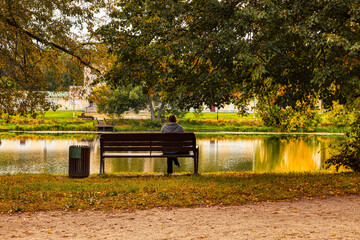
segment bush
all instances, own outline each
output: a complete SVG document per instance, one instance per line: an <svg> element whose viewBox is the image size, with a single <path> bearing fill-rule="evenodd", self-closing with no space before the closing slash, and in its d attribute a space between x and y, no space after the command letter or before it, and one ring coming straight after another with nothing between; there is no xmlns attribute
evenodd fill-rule
<svg viewBox="0 0 360 240"><path fill-rule="evenodd" d="M271 106L263 105L258 106L261 113L261 117L263 121L265 126L271 127L275 127L281 131L288 132L294 130L313 130L314 127L317 127L320 121L320 115L317 110L314 109L302 102L298 101L295 108L289 107L283 108L279 106L275 105Z"/></svg>
<svg viewBox="0 0 360 240"><path fill-rule="evenodd" d="M157 120L144 120L144 126L152 129L154 128L158 128L161 129L162 125L161 121Z"/></svg>
<svg viewBox="0 0 360 240"><path fill-rule="evenodd" d="M281 131L290 131L290 125L289 121L291 112L289 109L285 109L280 107L276 105L273 106L261 107L261 117L263 121L265 126L273 127L277 128Z"/></svg>
<svg viewBox="0 0 360 240"><path fill-rule="evenodd" d="M336 167L336 172L341 167L345 167L346 169L350 169L356 172L360 172L360 116L358 116L355 122L351 124L351 132L346 134L349 139L347 142L342 144L338 147L339 153L334 155L330 158L325 161L326 167L328 168L332 166Z"/></svg>
<svg viewBox="0 0 360 240"><path fill-rule="evenodd" d="M348 126L353 122L355 117L353 111L353 110L346 109L343 105L338 104L337 102L333 102L333 106L332 107L329 111L325 113L326 118L326 122L327 121L331 124L338 127L343 127Z"/></svg>

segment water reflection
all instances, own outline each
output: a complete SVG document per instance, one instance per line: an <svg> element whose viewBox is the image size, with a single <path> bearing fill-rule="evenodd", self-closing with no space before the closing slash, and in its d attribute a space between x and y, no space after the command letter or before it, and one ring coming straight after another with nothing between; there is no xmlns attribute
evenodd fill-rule
<svg viewBox="0 0 360 240"><path fill-rule="evenodd" d="M329 155L329 145L343 140L345 137L323 136L251 136L243 135L198 137L197 142L200 148L199 172L208 172L242 171L271 172L310 171L320 170L325 160ZM0 140L0 174L32 173L68 174L68 162L69 146L74 145L87 145L91 147L91 167L90 172L94 174L99 172L99 141L97 135L85 139L80 136L76 138L60 138L54 137L50 138L38 136L34 137L28 137L4 138ZM106 159L105 172L166 172L166 159ZM175 171L193 172L193 159L179 159L182 165L181 169L175 168Z"/></svg>
<svg viewBox="0 0 360 240"><path fill-rule="evenodd" d="M257 160L255 163L255 170L260 171L273 171L277 172L290 171L301 171L318 170L322 168L325 159L321 156L321 149L328 146L324 140L317 137L306 137L286 139L272 138L274 137L259 141L256 148L255 157Z"/></svg>
<svg viewBox="0 0 360 240"><path fill-rule="evenodd" d="M68 172L69 145L89 145L94 147L94 140L70 139L36 139L2 139L0 147L0 174L31 173L44 173L63 174ZM93 165L93 171L96 172L97 170L95 165ZM95 147L93 151L94 153Z"/></svg>

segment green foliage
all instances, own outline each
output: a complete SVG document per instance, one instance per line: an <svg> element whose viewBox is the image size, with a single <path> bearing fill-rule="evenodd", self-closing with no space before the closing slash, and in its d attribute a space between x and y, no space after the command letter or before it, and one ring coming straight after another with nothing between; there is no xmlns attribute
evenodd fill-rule
<svg viewBox="0 0 360 240"><path fill-rule="evenodd" d="M186 115L188 111L181 109L178 106L180 105L176 102L172 102L170 103L165 105L164 109L163 111L165 112L164 116L165 118L172 114L176 116L178 118L182 118Z"/></svg>
<svg viewBox="0 0 360 240"><path fill-rule="evenodd" d="M233 4L227 9L223 9L226 4L218 1L207 1L201 4L191 1L143 1L125 0L116 2L114 7L109 7L111 22L100 28L98 32L109 47L110 52L117 57L116 63L108 73L106 80L116 85L125 85L132 83L144 86L144 92L149 96L155 93L159 94L162 102L179 104L178 108L186 109L192 106L196 107L201 106L203 102L213 105L220 106L225 102L229 102L232 83L230 78L232 69L227 67L225 63L233 63L233 56L227 55L222 50L237 48L238 44L232 44L231 37L231 28L237 24L230 19L219 19L234 8ZM230 24L226 32L220 31L216 25L223 21ZM210 61L208 56L212 55L217 58ZM219 36L228 36L227 38L218 40ZM202 12L207 15L202 17ZM211 24L206 23L210 20Z"/></svg>
<svg viewBox="0 0 360 240"><path fill-rule="evenodd" d="M74 69L75 65L88 66L92 68L86 55L93 48L88 44L82 44L76 30L81 30L86 26L90 31L94 25L94 14L99 10L102 0L89 1L85 0L74 1L52 0L16 0L6 1L2 0L0 4L0 71L1 85L0 94L2 110L9 116L15 115L18 111L25 116L29 113L36 118L36 110L47 111L51 105L44 100L45 93L40 92L48 89L49 85L53 85L57 75L67 72L77 76L82 75L81 70L77 69L76 75ZM60 58L64 56L61 52L71 56L71 64L58 64ZM70 76L65 74L63 78L67 81L72 80ZM8 82L4 84L4 78ZM49 87L54 89L58 86Z"/></svg>
<svg viewBox="0 0 360 240"><path fill-rule="evenodd" d="M327 167L335 166L337 172L339 168L342 167L353 170L355 172L360 172L360 116L359 114L355 122L351 124L351 132L347 134L349 138L347 142L340 144L338 148L339 153L335 154L330 158L326 160Z"/></svg>
<svg viewBox="0 0 360 240"><path fill-rule="evenodd" d="M16 85L6 77L0 77L0 116L4 115L3 117L9 119L11 116L19 114L23 116L27 116L29 115L34 119L39 113L41 114L51 109L55 110L59 107L46 100L47 93L39 91L23 91L18 89Z"/></svg>
<svg viewBox="0 0 360 240"><path fill-rule="evenodd" d="M193 113L194 117L198 119L203 117L204 116L203 109L204 111L204 107L203 106L199 106L199 107L194 109ZM184 118L186 116L185 114ZM187 115L189 115L188 113Z"/></svg>
<svg viewBox="0 0 360 240"><path fill-rule="evenodd" d="M103 0L97 0L92 1L84 0L74 1L52 0L12 0L10 1L0 1L0 76L1 80L0 85L1 110L10 117L19 113L25 116L29 114L33 117L38 113L34 110L47 111L53 106L45 100L45 91L49 89L54 90L61 86L67 86L70 80L73 85L75 79L82 79L82 67L87 66L93 69L86 54L95 47L90 44L84 44L80 42L81 38L77 31L82 30L86 26L90 32L94 24L94 13L98 12ZM60 75L65 84L56 84Z"/></svg>
<svg viewBox="0 0 360 240"><path fill-rule="evenodd" d="M261 117L263 121L265 126L274 127L280 130L285 132L297 130L301 130L310 131L320 123L320 116L319 112L315 109L313 109L305 103L297 102L295 108L291 107L282 108L277 105L271 105L259 104L258 108L261 113Z"/></svg>
<svg viewBox="0 0 360 240"><path fill-rule="evenodd" d="M91 98L97 107L99 113L104 113L120 117L125 111L132 110L136 112L136 113L146 107L146 98L142 92L142 87L138 86L134 87L132 85L128 85L125 87L120 87L113 89L105 84L98 87L94 88Z"/></svg>
<svg viewBox="0 0 360 240"><path fill-rule="evenodd" d="M353 123L355 119L354 112L347 108L343 105L341 105L336 102L334 102L331 108L324 114L326 119L333 125L339 127L350 126L352 122Z"/></svg>
<svg viewBox="0 0 360 240"><path fill-rule="evenodd" d="M179 123L184 127L185 131L191 131L195 132L204 131L227 131L250 132L272 132L277 130L271 127L263 127L262 121L250 119L226 119L220 118L217 121L215 115L215 119L191 119L185 118L183 119L179 119ZM159 131L161 127L166 121L152 120L144 119L118 119L114 122L116 123L115 127L117 131L143 131L152 130Z"/></svg>
<svg viewBox="0 0 360 240"><path fill-rule="evenodd" d="M193 111L195 112L190 112L186 114L183 118L186 119L236 119L241 120L250 119L254 119L254 117L250 115L244 116L242 116L236 113L231 113L217 112L219 113L213 112L199 112Z"/></svg>
<svg viewBox="0 0 360 240"><path fill-rule="evenodd" d="M177 86L174 80L174 69L171 68L174 64L175 59L169 47L171 42L169 35L178 28L181 24L182 19L178 19L179 14L186 12L183 1L144 1L125 0L114 2L108 6L109 12L110 22L100 28L97 32L109 48L109 53L116 57L116 61L106 74L105 78L108 83L116 88L126 87L130 84L134 86L142 86L143 94L146 95L152 119L159 119L164 111L170 113L180 114L182 108L176 105L180 103L176 93L170 100L166 97L168 94L166 90Z"/></svg>
<svg viewBox="0 0 360 240"><path fill-rule="evenodd" d="M143 126L150 129L158 129L160 130L163 124L161 121L157 120L144 120L144 122Z"/></svg>
<svg viewBox="0 0 360 240"><path fill-rule="evenodd" d="M2 47L0 50L2 57L0 61L1 74L24 86L31 86L39 84L35 81L43 80L42 70L40 68L42 63L49 61L49 58L57 59L57 55L60 51L72 56L85 65L90 65L82 56L90 47L80 43L78 34L74 30L81 30L86 26L90 31L94 25L94 14L99 11L103 0L97 0L92 1L82 0L77 1L47 0L12 0L11 2L5 1L0 1L0 24L1 34L0 43Z"/></svg>
<svg viewBox="0 0 360 240"><path fill-rule="evenodd" d="M334 99L339 100L341 104L350 103L359 95L359 71L360 66L357 58L360 48L358 47L359 37L357 33L359 29L359 15L358 2L337 0L331 1L312 1L300 0L295 3L291 2L271 1L263 1L250 4L252 8L251 14L254 33L251 43L252 49L256 50L255 56L260 58L258 68L264 69L256 77L262 86L266 79L271 79L271 83L275 88L280 87L282 93L276 100L275 104L283 107L290 106L294 107L297 101L307 101L309 95L321 98L325 107L329 107ZM261 95L261 89L254 85L256 93Z"/></svg>
<svg viewBox="0 0 360 240"><path fill-rule="evenodd" d="M288 131L290 130L290 126L289 121L290 120L291 110L287 109L283 109L280 107L276 105L272 106L270 106L259 108L263 112L261 113L262 119L263 121L266 126L274 126L272 127L278 128L282 131Z"/></svg>
<svg viewBox="0 0 360 240"><path fill-rule="evenodd" d="M60 53L52 59L43 64L42 69L45 78L47 83L47 90L50 91L60 91L58 90L68 91L70 86L79 86L83 85L84 81L84 66L78 63L78 61L63 53Z"/></svg>
<svg viewBox="0 0 360 240"><path fill-rule="evenodd" d="M330 107L333 100L339 100L340 104L355 102L360 93L359 34L359 2L338 0L330 1L316 1L300 0L295 2L274 0L266 1L219 1L213 0L197 1L173 0L167 1L123 0L110 7L110 22L97 31L110 48L110 52L117 57L117 61L108 74L107 80L115 84L137 83L145 86L145 94L159 93L162 101L179 103L181 108L199 107L203 104L220 107L232 101L236 101L240 107L255 97L259 99L270 90L278 94L273 104L285 109L290 106L295 110L297 102L315 104L309 96L323 101L325 107Z"/></svg>

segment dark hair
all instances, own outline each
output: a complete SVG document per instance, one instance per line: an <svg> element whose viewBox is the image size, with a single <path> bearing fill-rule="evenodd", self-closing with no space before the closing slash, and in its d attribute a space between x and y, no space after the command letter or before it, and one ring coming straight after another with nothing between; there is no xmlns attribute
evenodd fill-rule
<svg viewBox="0 0 360 240"><path fill-rule="evenodd" d="M171 115L168 117L168 121L171 122L175 122L176 124L177 120L175 115Z"/></svg>

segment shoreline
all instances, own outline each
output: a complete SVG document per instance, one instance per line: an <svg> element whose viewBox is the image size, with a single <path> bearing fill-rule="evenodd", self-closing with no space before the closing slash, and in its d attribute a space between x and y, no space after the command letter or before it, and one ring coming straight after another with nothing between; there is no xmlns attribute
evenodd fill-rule
<svg viewBox="0 0 360 240"><path fill-rule="evenodd" d="M245 132L225 131L194 131L195 134L222 134L243 135L327 135L325 136L332 135L346 135L346 133L340 132L342 133L322 132L252 132ZM4 133L8 132L13 133L24 133L45 134L54 134L65 133L67 134L71 133L82 134L80 133L89 134L99 134L103 133L105 132L104 131L35 131L13 130L0 130L0 133ZM160 130L136 131L128 130L130 131L114 131L114 133L119 132L160 132ZM107 131L105 131L106 133L110 133Z"/></svg>

